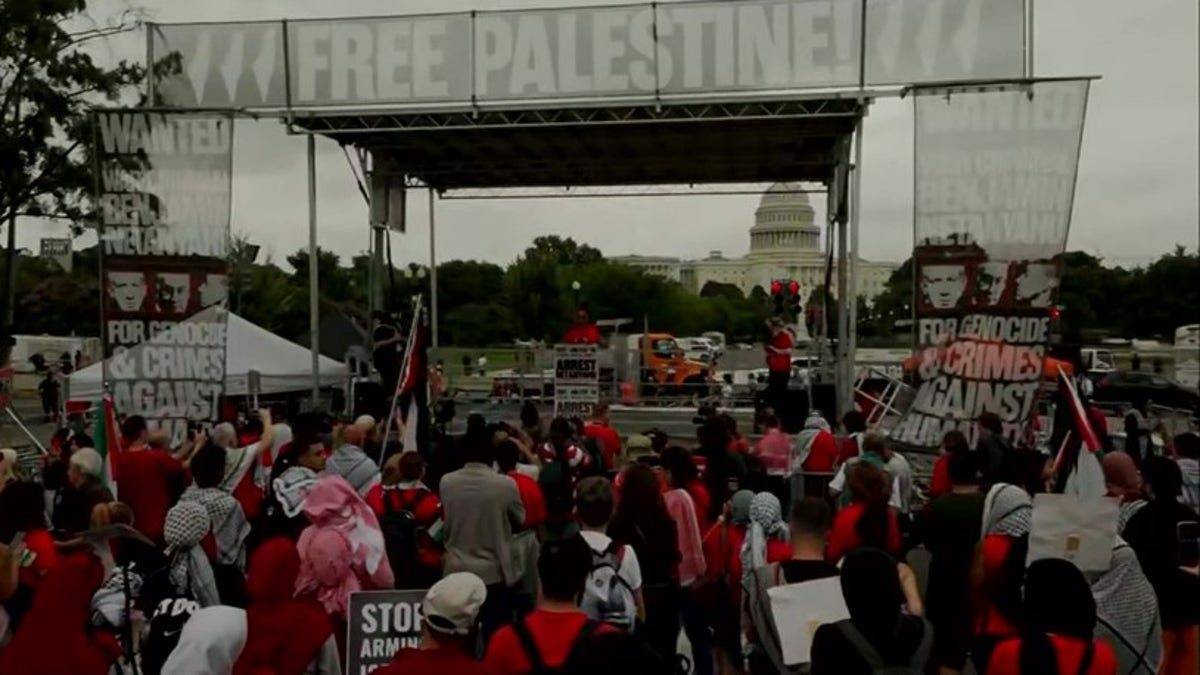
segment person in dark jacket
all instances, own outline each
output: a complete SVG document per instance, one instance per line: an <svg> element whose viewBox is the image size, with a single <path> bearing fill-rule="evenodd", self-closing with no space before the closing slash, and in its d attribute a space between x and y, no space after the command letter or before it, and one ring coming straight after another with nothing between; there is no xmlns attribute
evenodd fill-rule
<svg viewBox="0 0 1200 675"><path fill-rule="evenodd" d="M1003 435L1002 423L998 415L988 412L981 415L977 421L979 433L976 448L979 458L979 464L982 486L986 488L997 482L1002 482L1001 475L1005 468L1009 463L1008 456L1011 452L1011 447Z"/></svg>
<svg viewBox="0 0 1200 675"><path fill-rule="evenodd" d="M1200 516L1178 501L1182 491L1182 477L1178 464L1160 455L1146 458L1142 470L1149 502L1131 517L1122 534L1127 543L1135 550L1144 574L1156 591L1163 630L1163 658L1162 673L1200 673L1200 662L1197 655L1200 632L1200 580L1193 560L1187 560L1186 551L1181 550L1180 531L1184 528L1195 528Z"/></svg>
<svg viewBox="0 0 1200 675"><path fill-rule="evenodd" d="M833 624L822 624L814 634L811 655L811 675L868 675L888 667L910 667L915 672L924 672L932 647L932 628L923 618L904 615L901 610L905 600L895 559L879 549L859 548L846 555L841 571L841 586L850 619Z"/></svg>

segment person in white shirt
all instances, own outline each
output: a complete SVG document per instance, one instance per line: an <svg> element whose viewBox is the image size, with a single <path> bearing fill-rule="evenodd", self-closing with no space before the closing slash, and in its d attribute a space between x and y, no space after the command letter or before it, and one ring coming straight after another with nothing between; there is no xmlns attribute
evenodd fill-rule
<svg viewBox="0 0 1200 675"><path fill-rule="evenodd" d="M830 492L835 496L840 496L844 489L848 468L860 461L868 461L874 463L888 472L892 479L892 492L889 504L894 507L902 514L909 514L911 505L912 479L911 466L905 457L892 449L888 444L885 437L877 433L867 433L862 440L862 452L859 456L852 458L841 465L829 485Z"/></svg>
<svg viewBox="0 0 1200 675"><path fill-rule="evenodd" d="M1174 446L1178 456L1176 460L1180 468L1182 476L1182 490L1181 501L1194 511L1200 512L1200 434L1190 431L1177 435L1174 439Z"/></svg>
<svg viewBox="0 0 1200 675"><path fill-rule="evenodd" d="M620 608L622 615L614 621L609 617L591 617L596 619L610 621L631 631L638 621L645 619L645 608L642 591L642 579L640 567L636 553L632 546L615 542L605 533L614 510L613 489L609 480L602 477L590 477L581 481L577 488L577 512L581 525L581 536L591 549L593 558L593 576L607 561L617 567L617 585L626 587L629 592L627 598L633 601ZM586 613L590 606L589 599L592 589L585 591L583 608Z"/></svg>

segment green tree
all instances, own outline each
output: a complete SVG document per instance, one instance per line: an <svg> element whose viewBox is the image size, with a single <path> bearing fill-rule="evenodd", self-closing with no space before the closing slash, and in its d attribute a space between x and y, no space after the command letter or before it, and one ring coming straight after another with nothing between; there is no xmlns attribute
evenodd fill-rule
<svg viewBox="0 0 1200 675"><path fill-rule="evenodd" d="M536 237L531 247L527 248L524 254L524 259L541 258L548 258L558 265L567 266L582 266L597 263L603 261L603 255L598 249L586 244L579 244L569 237L565 238L554 235Z"/></svg>
<svg viewBox="0 0 1200 675"><path fill-rule="evenodd" d="M0 336L10 332L17 289L15 231L17 216L65 218L77 229L85 220L93 173L87 150L92 136L88 111L92 106L127 102L144 78L144 68L123 60L109 69L97 65L88 52L86 43L135 27L134 15L126 13L113 23L75 32L67 26L96 24L88 15L85 0L41 0L0 2L0 222L8 226L6 256L8 272L3 279L0 294ZM9 346L0 345L0 361L7 361Z"/></svg>
<svg viewBox="0 0 1200 675"><path fill-rule="evenodd" d="M704 284L699 294L703 298L717 298L744 299L745 297L741 290L734 284L723 283L714 281L709 281Z"/></svg>

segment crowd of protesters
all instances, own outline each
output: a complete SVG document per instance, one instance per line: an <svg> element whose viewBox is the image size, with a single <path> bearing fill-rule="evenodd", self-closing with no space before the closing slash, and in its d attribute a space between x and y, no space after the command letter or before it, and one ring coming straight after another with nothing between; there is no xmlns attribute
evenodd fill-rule
<svg viewBox="0 0 1200 675"><path fill-rule="evenodd" d="M764 433L752 447L729 416L712 414L699 424L694 451L658 433L620 437L600 404L589 421L557 418L545 423L531 406L512 424L470 415L463 436L438 435L427 451L382 446L383 431L373 418L337 419L310 413L288 421L264 412L239 428L223 422L175 447L136 415L121 421L121 450L102 455L85 434L62 434L36 481L17 473L15 452L0 452L0 673L101 675L106 673L339 674L346 662L349 595L361 590L425 589L420 648L402 649L377 674L680 673L928 673L1195 674L1200 633L1200 581L1194 556L1199 447L1194 433L1175 438L1172 459L1137 445L1102 457L1108 493L1123 504L1110 569L1086 574L1064 559L1027 562L1034 496L1055 486L1046 462L1009 447L992 419L984 417L975 449L958 431L947 434L928 503L916 506L910 464L854 412L846 416L841 444L821 414L811 413L799 434L787 434L769 411L759 419ZM773 600L778 588L835 579L848 617L809 625L809 652L799 663L791 653L794 617L780 614ZM925 588L908 561L914 547L928 552Z"/></svg>

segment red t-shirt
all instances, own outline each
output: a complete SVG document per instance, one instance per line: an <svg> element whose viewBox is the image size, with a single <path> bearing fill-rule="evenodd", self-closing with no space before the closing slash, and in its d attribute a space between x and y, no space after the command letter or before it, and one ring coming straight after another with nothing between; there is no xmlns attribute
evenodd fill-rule
<svg viewBox="0 0 1200 675"><path fill-rule="evenodd" d="M830 432L821 430L813 439L809 454L802 465L802 470L810 472L833 472L839 452L835 438Z"/></svg>
<svg viewBox="0 0 1200 675"><path fill-rule="evenodd" d="M929 500L948 494L952 491L952 485L949 474L948 462L949 458L949 454L943 454L936 459L933 465L931 482L929 490Z"/></svg>
<svg viewBox="0 0 1200 675"><path fill-rule="evenodd" d="M982 544L982 553L985 579L991 582L1002 577L1009 552L1015 541L1012 537L1000 534L985 535ZM1005 636L1018 634L1018 628L995 607L993 602L988 598L985 605L977 616L974 634L978 636Z"/></svg>
<svg viewBox="0 0 1200 675"><path fill-rule="evenodd" d="M621 452L622 445L620 435L608 425L596 422L590 422L584 426L584 434L598 442L602 451L606 470L614 470L616 458Z"/></svg>
<svg viewBox="0 0 1200 675"><path fill-rule="evenodd" d="M554 612L538 609L528 615L524 621L544 664L548 668L558 668L563 665L574 647L579 634L587 621L587 616L581 612ZM504 626L493 635L488 645L484 661L492 670L493 675L525 675L530 673L532 666L512 626ZM593 634L617 631L614 627L602 623Z"/></svg>
<svg viewBox="0 0 1200 675"><path fill-rule="evenodd" d="M1057 663L1057 672L1074 674L1080 671L1087 644L1081 639L1051 634L1050 641L1055 650ZM996 648L989 661L987 672L990 675L1021 675L1020 660L1021 641L1018 637L1001 642ZM1095 640L1091 664L1085 675L1116 675L1118 665L1115 654L1108 644L1099 640Z"/></svg>
<svg viewBox="0 0 1200 675"><path fill-rule="evenodd" d="M767 366L770 371L777 372L791 372L791 350L793 346L793 340L791 334L786 330L781 330L776 335L772 336L769 342L770 346L778 349L787 350L787 353L780 353L768 352L767 357Z"/></svg>
<svg viewBox="0 0 1200 675"><path fill-rule="evenodd" d="M852 434L844 439L841 444L837 459L839 465L851 459L860 455L859 439L862 434Z"/></svg>
<svg viewBox="0 0 1200 675"><path fill-rule="evenodd" d="M424 487L412 488L385 487L377 483L368 492L365 499L378 518L385 513L385 499L393 510L407 509L411 512L419 532L417 540L417 561L422 567L433 569L441 569L441 549L431 538L427 531L442 517L442 506L439 497Z"/></svg>
<svg viewBox="0 0 1200 675"><path fill-rule="evenodd" d="M526 529L536 528L546 522L547 512L544 496L536 479L516 471L512 471L507 474L516 483L519 495L525 510L525 519L522 526Z"/></svg>
<svg viewBox="0 0 1200 675"><path fill-rule="evenodd" d="M697 520L700 532L706 532L709 526L708 519L708 515L712 500L709 492L702 481L698 478L692 480L685 486L685 490L691 498L696 512Z"/></svg>
<svg viewBox="0 0 1200 675"><path fill-rule="evenodd" d="M567 344L584 344L597 345L600 341L600 334L596 325L591 323L580 325L572 325L566 332L562 341Z"/></svg>
<svg viewBox="0 0 1200 675"><path fill-rule="evenodd" d="M20 568L18 574L18 579L20 583L31 588L36 588L44 576L58 563L58 553L54 541L49 532L43 529L28 531L25 537L25 546L31 559L29 564Z"/></svg>
<svg viewBox="0 0 1200 675"><path fill-rule="evenodd" d="M172 504L172 487L177 483L182 486L184 479L184 467L180 461L164 451L151 449L135 451L127 451L118 454L118 474L121 500L129 506L134 516L134 527L155 542L162 544L165 516Z"/></svg>
<svg viewBox="0 0 1200 675"><path fill-rule="evenodd" d="M746 535L746 527L724 523L718 523L708 530L702 542L707 571L707 578L715 580L723 576L728 582L734 596L735 606L741 607L741 581L743 570L741 551ZM767 563L781 562L791 558L792 550L788 543L773 537L767 541ZM722 538L722 531L726 532Z"/></svg>
<svg viewBox="0 0 1200 675"><path fill-rule="evenodd" d="M836 564L850 551L860 546L862 542L857 530L857 522L867 508L863 502L854 502L839 512L835 518L831 528L826 554L829 561ZM898 557L903 545L896 509L889 507L889 522L886 546L888 553Z"/></svg>
<svg viewBox="0 0 1200 675"><path fill-rule="evenodd" d="M461 650L453 647L443 647L435 649L403 649L396 654L390 663L372 671L374 675L410 675L417 673L424 675L461 675L469 672L475 675L492 675L493 671L487 663L477 661Z"/></svg>

